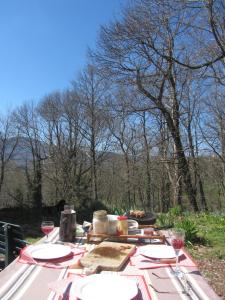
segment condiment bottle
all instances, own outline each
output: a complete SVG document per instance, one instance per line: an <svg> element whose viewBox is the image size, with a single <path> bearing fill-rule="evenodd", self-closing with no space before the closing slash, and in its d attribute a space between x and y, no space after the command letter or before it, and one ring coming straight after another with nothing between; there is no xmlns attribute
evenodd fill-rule
<svg viewBox="0 0 225 300"><path fill-rule="evenodd" d="M64 211L61 212L60 224L59 235L60 240L64 242L74 242L76 235L76 213L74 210L74 206L72 205L65 205L64 207Z"/></svg>
<svg viewBox="0 0 225 300"><path fill-rule="evenodd" d="M103 210L98 210L100 211L95 211L93 214L93 219L92 223L93 227L93 234L107 234L108 230L108 222L107 211Z"/></svg>
<svg viewBox="0 0 225 300"><path fill-rule="evenodd" d="M117 231L117 235L127 235L128 233L128 224L127 217L125 216L118 216Z"/></svg>

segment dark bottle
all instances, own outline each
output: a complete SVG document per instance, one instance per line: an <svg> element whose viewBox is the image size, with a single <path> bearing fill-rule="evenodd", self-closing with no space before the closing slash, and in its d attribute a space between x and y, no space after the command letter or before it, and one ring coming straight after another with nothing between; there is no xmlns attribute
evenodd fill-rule
<svg viewBox="0 0 225 300"><path fill-rule="evenodd" d="M64 211L61 212L60 224L59 235L60 240L64 242L74 242L76 237L76 213L73 208L75 208L71 205L65 205L64 207Z"/></svg>

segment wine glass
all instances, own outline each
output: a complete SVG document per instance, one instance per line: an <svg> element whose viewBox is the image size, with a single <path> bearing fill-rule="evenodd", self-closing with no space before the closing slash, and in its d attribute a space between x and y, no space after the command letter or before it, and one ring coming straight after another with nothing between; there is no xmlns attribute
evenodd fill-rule
<svg viewBox="0 0 225 300"><path fill-rule="evenodd" d="M172 230L172 238L171 243L173 248L174 248L176 256L176 264L174 272L173 270L173 275L179 277L180 277L184 274L183 273L180 269L178 265L179 263L179 255L180 249L184 246L185 232L182 228L176 228Z"/></svg>
<svg viewBox="0 0 225 300"><path fill-rule="evenodd" d="M41 226L41 230L46 236L46 240L43 242L47 243L49 242L48 240L48 236L50 232L54 229L54 222L52 221L42 221Z"/></svg>

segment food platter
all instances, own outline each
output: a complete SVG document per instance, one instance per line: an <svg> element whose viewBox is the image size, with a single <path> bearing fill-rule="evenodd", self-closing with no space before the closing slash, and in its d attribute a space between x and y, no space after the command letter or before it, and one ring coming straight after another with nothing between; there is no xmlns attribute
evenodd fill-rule
<svg viewBox="0 0 225 300"><path fill-rule="evenodd" d="M152 213L148 212L145 213L143 217L136 217L132 215L130 215L130 212L127 212L126 215L129 218L127 219L132 219L138 222L138 224L143 225L151 225L155 224L156 220L156 215Z"/></svg>

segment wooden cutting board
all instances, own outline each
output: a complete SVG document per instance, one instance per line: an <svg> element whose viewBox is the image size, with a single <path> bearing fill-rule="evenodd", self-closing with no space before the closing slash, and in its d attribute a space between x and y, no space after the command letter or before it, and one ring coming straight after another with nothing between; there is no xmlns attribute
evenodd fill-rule
<svg viewBox="0 0 225 300"><path fill-rule="evenodd" d="M108 242L103 242L98 245L90 252L88 254L81 258L80 262L83 267L87 267L97 271L103 270L112 271L119 271L128 259L131 254L135 251L136 246L131 244L124 243Z"/></svg>

